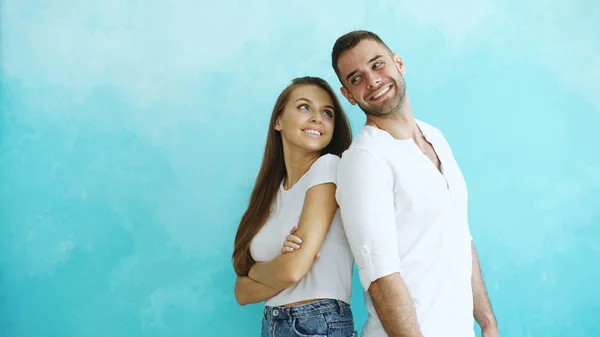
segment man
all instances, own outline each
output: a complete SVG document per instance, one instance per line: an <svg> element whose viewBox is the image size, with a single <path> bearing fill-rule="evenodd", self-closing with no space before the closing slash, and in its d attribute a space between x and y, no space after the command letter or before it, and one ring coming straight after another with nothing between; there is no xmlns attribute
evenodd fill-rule
<svg viewBox="0 0 600 337"><path fill-rule="evenodd" d="M362 336L371 337L389 336L458 337L474 337L473 318L479 323L484 337L498 337L499 333L482 279L476 252L471 240L467 216L467 190L462 174L442 133L431 125L415 119L409 101L403 76L406 70L402 59L390 50L377 35L366 31L355 31L338 38L332 50L332 65L342 85L341 92L353 105L357 104L366 114L367 122L343 156L338 166L337 198L344 226L358 269L361 282L365 290L365 301L369 314Z"/></svg>

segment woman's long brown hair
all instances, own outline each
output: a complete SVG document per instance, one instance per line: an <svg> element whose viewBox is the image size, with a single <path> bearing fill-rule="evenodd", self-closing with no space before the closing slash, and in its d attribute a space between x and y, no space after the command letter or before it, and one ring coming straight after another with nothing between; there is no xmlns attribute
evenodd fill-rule
<svg viewBox="0 0 600 337"><path fill-rule="evenodd" d="M265 149L261 167L256 180L255 185L250 197L248 208L242 217L236 234L232 258L235 271L238 276L247 276L250 269L255 262L252 258L250 252L250 242L262 227L267 219L279 187L286 174L281 133L275 130L275 123L277 118L282 112L289 99L290 95L296 87L307 85L314 85L320 87L330 95L334 105L334 131L331 142L322 150L322 155L330 153L340 156L349 147L352 140L351 128L343 109L333 90L325 80L317 77L301 77L293 80L279 95L273 109L269 125Z"/></svg>

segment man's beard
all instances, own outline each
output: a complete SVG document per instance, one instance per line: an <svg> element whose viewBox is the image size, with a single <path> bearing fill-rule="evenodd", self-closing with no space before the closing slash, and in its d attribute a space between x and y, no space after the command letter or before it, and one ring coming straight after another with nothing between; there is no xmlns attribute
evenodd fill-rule
<svg viewBox="0 0 600 337"><path fill-rule="evenodd" d="M366 106L361 103L357 102L360 108L368 115L376 117L389 115L394 113L399 112L404 102L406 94L406 85L403 76L400 74L396 80L393 80L395 90L394 97L391 98L389 104L382 107L370 106L372 105Z"/></svg>

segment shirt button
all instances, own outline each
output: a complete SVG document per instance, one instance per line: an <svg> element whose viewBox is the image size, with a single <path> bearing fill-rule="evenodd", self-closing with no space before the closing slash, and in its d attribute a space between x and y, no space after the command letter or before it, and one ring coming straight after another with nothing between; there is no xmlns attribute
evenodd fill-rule
<svg viewBox="0 0 600 337"><path fill-rule="evenodd" d="M276 309L274 310L273 311L273 316L278 316L279 315L279 311Z"/></svg>

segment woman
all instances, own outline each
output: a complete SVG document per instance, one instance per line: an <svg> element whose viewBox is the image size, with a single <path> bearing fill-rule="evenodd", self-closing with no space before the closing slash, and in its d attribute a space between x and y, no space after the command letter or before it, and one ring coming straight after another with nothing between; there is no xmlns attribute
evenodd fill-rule
<svg viewBox="0 0 600 337"><path fill-rule="evenodd" d="M349 305L350 301L353 258L343 230L335 196L336 168L341 155L351 144L351 130L343 110L332 89L323 79L312 77L296 78L278 97L272 113L263 160L247 209L241 220L235 239L233 258L234 269L238 275L235 288L236 299L240 305L265 301L262 336L317 336L345 337L355 335L353 317ZM302 239L302 247L291 241Z"/></svg>

